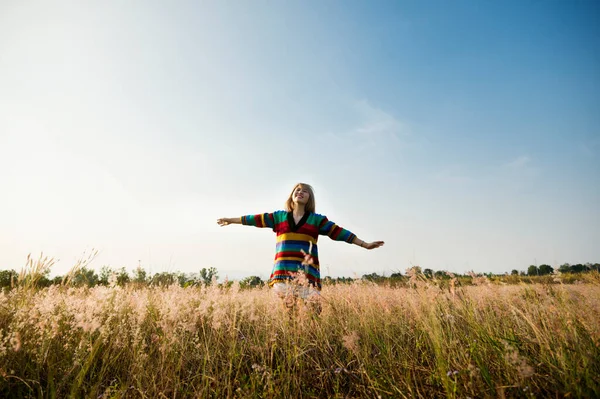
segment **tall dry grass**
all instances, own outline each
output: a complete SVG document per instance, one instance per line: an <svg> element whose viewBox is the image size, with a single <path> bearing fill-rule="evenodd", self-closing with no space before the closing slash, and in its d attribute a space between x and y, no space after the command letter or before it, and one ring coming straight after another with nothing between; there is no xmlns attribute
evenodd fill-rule
<svg viewBox="0 0 600 399"><path fill-rule="evenodd" d="M401 397L538 397L543 396L600 397L600 277L591 273L585 285L490 285L483 278L477 286L440 288L415 278L412 288L394 288L358 282L352 285L325 286L323 290L323 307L320 316L302 310L292 318L269 289L240 290L236 284L226 289L215 287L117 287L71 288L67 284L40 289L25 284L0 294L0 397L178 398L193 397Z"/></svg>

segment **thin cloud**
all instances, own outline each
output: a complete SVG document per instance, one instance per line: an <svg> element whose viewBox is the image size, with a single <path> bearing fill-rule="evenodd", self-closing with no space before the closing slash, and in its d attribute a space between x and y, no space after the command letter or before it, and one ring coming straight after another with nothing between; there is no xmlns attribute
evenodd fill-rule
<svg viewBox="0 0 600 399"><path fill-rule="evenodd" d="M522 176L530 177L535 177L539 175L541 170L536 164L528 155L522 155L502 165L502 168L512 174L518 174Z"/></svg>
<svg viewBox="0 0 600 399"><path fill-rule="evenodd" d="M528 167L531 163L531 159L527 156L523 155L509 162L504 164L505 169L506 168L513 169L522 169Z"/></svg>
<svg viewBox="0 0 600 399"><path fill-rule="evenodd" d="M339 132L327 132L321 135L319 139L324 145L336 147L339 151L345 151L354 156L362 153L366 150L375 147L395 147L407 144L405 138L412 134L407 125L389 113L379 108L372 106L367 100L362 100L353 104L352 109L355 115L352 115L357 121L353 127Z"/></svg>
<svg viewBox="0 0 600 399"><path fill-rule="evenodd" d="M600 148L600 137L596 137L591 139L579 142L578 144L578 148L580 152L586 156L595 156Z"/></svg>
<svg viewBox="0 0 600 399"><path fill-rule="evenodd" d="M455 166L451 166L443 169L433 176L438 181L445 183L450 184L460 185L469 183L473 181L473 179L462 172L460 167Z"/></svg>
<svg viewBox="0 0 600 399"><path fill-rule="evenodd" d="M438 180L445 183L452 184L466 184L472 182L472 178L462 175L456 175L448 174L444 172L441 172L435 176L437 180Z"/></svg>
<svg viewBox="0 0 600 399"><path fill-rule="evenodd" d="M410 131L407 125L399 120L395 117L379 108L372 106L367 100L363 100L356 103L355 107L362 122L352 133L374 140L389 139L397 143L401 143L401 137L409 135Z"/></svg>

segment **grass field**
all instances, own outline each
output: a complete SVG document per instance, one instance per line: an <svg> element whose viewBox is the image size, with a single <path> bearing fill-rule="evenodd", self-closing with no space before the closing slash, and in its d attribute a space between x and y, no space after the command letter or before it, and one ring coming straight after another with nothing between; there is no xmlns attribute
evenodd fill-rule
<svg viewBox="0 0 600 399"><path fill-rule="evenodd" d="M18 287L0 294L0 397L178 398L195 397L284 397L372 397L457 397L600 397L600 276L591 272L582 284L540 284L500 285L478 280L476 286L442 287L417 279L413 287L392 288L358 281L353 284L326 286L322 292L322 313L318 316L302 307L292 316L268 289L240 290L236 283L229 287L190 287L104 286L77 288L57 285L46 288Z"/></svg>

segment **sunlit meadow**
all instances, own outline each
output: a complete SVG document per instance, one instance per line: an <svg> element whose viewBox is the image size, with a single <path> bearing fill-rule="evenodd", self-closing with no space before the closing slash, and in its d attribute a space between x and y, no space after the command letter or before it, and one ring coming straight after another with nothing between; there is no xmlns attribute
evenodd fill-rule
<svg viewBox="0 0 600 399"><path fill-rule="evenodd" d="M240 289L239 284L183 287L178 285L156 286L129 284L76 288L67 281L45 288L36 288L34 274L20 277L14 288L0 293L0 397L176 398L199 397L323 398L402 397L600 397L600 276L592 271L576 284L497 284L473 275L475 285L439 284L415 274L401 287L378 285L358 280L352 284L326 285L322 292L322 312L317 314L299 301L291 312L268 288Z"/></svg>

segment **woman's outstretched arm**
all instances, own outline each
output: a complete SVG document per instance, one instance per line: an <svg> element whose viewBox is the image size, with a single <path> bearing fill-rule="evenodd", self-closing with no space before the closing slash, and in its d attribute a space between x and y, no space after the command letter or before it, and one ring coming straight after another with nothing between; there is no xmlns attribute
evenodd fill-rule
<svg viewBox="0 0 600 399"><path fill-rule="evenodd" d="M368 243L360 239L353 233L341 227L329 220L326 216L322 216L322 219L319 226L319 234L328 235L332 239L338 241L345 241L352 244L355 244L367 249L374 249L384 245L384 241L376 241Z"/></svg>
<svg viewBox="0 0 600 399"><path fill-rule="evenodd" d="M235 218L223 218L217 219L217 224L218 222L219 226L226 226L230 224L242 224L241 219L241 217L237 217Z"/></svg>
<svg viewBox="0 0 600 399"><path fill-rule="evenodd" d="M352 242L352 243L360 246L369 250L377 248L384 245L384 241L382 241L366 242L362 240L355 236L353 241Z"/></svg>
<svg viewBox="0 0 600 399"><path fill-rule="evenodd" d="M263 213L265 214L247 215L235 218L222 218L217 220L217 223L221 226L226 226L230 224L239 224L260 227L274 228L275 224L274 215L273 213Z"/></svg>

